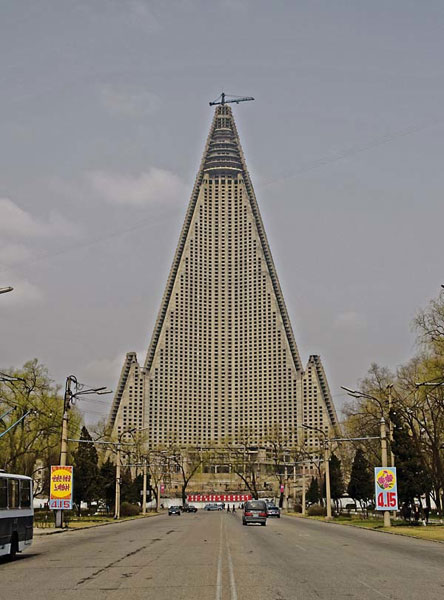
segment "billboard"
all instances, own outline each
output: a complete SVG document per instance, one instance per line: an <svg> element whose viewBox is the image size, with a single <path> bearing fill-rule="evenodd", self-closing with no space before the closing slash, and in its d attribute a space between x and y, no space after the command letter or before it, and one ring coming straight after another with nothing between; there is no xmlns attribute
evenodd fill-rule
<svg viewBox="0 0 444 600"><path fill-rule="evenodd" d="M49 509L68 510L72 509L73 493L73 466L51 466Z"/></svg>
<svg viewBox="0 0 444 600"><path fill-rule="evenodd" d="M395 467L375 467L374 471L375 475L375 502L376 510L381 510L385 511L392 510L398 510L397 476Z"/></svg>
<svg viewBox="0 0 444 600"><path fill-rule="evenodd" d="M188 502L246 502L252 499L252 494L189 494L187 498L188 498Z"/></svg>

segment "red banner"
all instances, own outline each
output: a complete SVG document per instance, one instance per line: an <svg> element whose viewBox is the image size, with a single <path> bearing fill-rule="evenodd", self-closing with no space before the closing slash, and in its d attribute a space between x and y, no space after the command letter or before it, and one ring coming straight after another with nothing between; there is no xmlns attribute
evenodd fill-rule
<svg viewBox="0 0 444 600"><path fill-rule="evenodd" d="M252 499L252 494L189 494L188 497L188 502L246 502Z"/></svg>

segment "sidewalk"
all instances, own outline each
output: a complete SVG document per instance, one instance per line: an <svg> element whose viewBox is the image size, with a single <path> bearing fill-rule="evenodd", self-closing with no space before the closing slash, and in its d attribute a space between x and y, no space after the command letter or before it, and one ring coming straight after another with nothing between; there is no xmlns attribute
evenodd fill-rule
<svg viewBox="0 0 444 600"><path fill-rule="evenodd" d="M154 512L143 515L116 520L111 520L107 522L101 522L95 523L91 521L83 521L85 522L74 521L73 526L65 528L59 528L51 527L39 528L34 525L33 536L36 537L76 531L117 524L135 520L149 518L161 515L163 512L155 513Z"/></svg>
<svg viewBox="0 0 444 600"><path fill-rule="evenodd" d="M397 524L389 528L384 526L380 520L376 523L370 519L364 520L349 520L335 519L327 520L323 517L317 517L303 516L299 513L286 512L285 514L290 517L294 517L303 519L314 520L330 525L340 525L348 527L352 527L369 530L392 535L397 535L436 542L440 543L444 543L444 526L441 524L430 524L426 527L419 525L414 527L409 525Z"/></svg>

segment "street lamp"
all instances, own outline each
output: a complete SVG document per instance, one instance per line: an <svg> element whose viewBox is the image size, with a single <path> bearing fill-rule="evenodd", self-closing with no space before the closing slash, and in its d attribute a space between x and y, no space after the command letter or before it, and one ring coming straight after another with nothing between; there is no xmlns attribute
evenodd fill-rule
<svg viewBox="0 0 444 600"><path fill-rule="evenodd" d="M316 431L322 434L324 438L324 457L325 471L326 493L327 514L326 518L330 520L332 516L331 509L331 489L330 482L329 459L329 442L327 434L322 429L312 426L305 424L301 424L302 428Z"/></svg>
<svg viewBox="0 0 444 600"><path fill-rule="evenodd" d="M14 288L10 286L8 286L6 287L0 288L0 294L7 293L13 291Z"/></svg>

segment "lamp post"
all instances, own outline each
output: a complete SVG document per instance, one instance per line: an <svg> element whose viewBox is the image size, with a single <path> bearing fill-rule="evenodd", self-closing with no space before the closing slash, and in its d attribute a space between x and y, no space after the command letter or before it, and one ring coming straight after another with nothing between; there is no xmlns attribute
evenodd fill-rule
<svg viewBox="0 0 444 600"><path fill-rule="evenodd" d="M8 287L4 287L0 288L0 294L8 293L9 292L13 291L14 288L10 286L6 286Z"/></svg>
<svg viewBox="0 0 444 600"><path fill-rule="evenodd" d="M301 427L312 430L316 431L322 434L324 439L324 458L325 472L326 494L327 514L326 519L332 519L331 504L331 489L330 482L329 459L329 441L327 435L322 429L305 424L301 424Z"/></svg>

